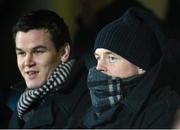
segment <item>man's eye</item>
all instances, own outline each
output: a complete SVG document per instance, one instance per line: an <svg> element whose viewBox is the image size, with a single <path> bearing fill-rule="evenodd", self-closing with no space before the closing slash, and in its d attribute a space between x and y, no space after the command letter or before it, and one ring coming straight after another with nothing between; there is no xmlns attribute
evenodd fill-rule
<svg viewBox="0 0 180 130"><path fill-rule="evenodd" d="M16 52L16 54L21 56L25 55L25 52Z"/></svg>
<svg viewBox="0 0 180 130"><path fill-rule="evenodd" d="M109 56L108 59L110 63L112 63L116 61L117 59L117 58L113 56Z"/></svg>

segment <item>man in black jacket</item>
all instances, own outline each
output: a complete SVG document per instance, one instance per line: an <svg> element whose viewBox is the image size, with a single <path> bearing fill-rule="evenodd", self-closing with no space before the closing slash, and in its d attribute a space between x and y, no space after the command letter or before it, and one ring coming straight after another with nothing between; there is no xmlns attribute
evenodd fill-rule
<svg viewBox="0 0 180 130"><path fill-rule="evenodd" d="M71 55L71 42L69 33L68 28L63 19L54 12L47 10L38 10L36 11L29 12L20 18L16 24L13 29L13 34L15 42L17 61L18 67L26 83L18 85L19 86L24 86L25 90L20 97L17 104L17 109L14 113L9 124L9 128L75 128L82 116L84 114L90 103L89 97L88 90L86 86L86 80L87 70L84 64L80 59L76 58Z"/></svg>
<svg viewBox="0 0 180 130"><path fill-rule="evenodd" d="M152 13L138 8L130 8L123 16L107 25L99 32L96 39L94 48L95 52L94 54L97 61L97 65L89 70L88 81L88 89L89 87L92 102L92 106L84 118L81 127L86 128L159 128L172 128L176 111L180 106L180 98L176 91L173 90L174 84L171 84L173 79L168 75L170 70L168 68L170 61L165 55L167 56L166 39L158 24L158 22Z"/></svg>

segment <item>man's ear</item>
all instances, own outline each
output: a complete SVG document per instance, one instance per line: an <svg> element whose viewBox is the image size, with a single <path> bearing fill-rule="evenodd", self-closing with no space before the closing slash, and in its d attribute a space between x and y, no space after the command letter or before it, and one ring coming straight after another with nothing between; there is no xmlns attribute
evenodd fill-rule
<svg viewBox="0 0 180 130"><path fill-rule="evenodd" d="M67 61L69 59L70 53L70 47L69 43L65 43L65 44L61 50L60 48L61 53L60 51L61 57L60 56L61 60L62 63Z"/></svg>

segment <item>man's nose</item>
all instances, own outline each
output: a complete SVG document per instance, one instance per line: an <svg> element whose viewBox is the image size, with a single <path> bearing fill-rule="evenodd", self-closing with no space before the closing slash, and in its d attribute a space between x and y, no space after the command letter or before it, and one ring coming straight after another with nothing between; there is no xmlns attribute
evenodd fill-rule
<svg viewBox="0 0 180 130"><path fill-rule="evenodd" d="M99 71L107 72L105 71L107 71L107 67L106 60L105 59L101 59L97 61L96 69Z"/></svg>
<svg viewBox="0 0 180 130"><path fill-rule="evenodd" d="M25 58L25 66L26 66L30 67L34 65L35 63L33 59L33 55L31 54L27 54Z"/></svg>

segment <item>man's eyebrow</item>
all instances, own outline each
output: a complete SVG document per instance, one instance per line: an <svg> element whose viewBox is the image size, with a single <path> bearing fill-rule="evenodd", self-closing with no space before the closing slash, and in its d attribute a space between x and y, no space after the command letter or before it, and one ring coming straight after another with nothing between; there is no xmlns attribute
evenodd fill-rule
<svg viewBox="0 0 180 130"><path fill-rule="evenodd" d="M33 50L40 49L38 48L47 49L47 47L45 46L40 45L35 47L34 46Z"/></svg>
<svg viewBox="0 0 180 130"><path fill-rule="evenodd" d="M105 52L105 54L115 54L112 52Z"/></svg>
<svg viewBox="0 0 180 130"><path fill-rule="evenodd" d="M45 46L39 45L32 48L33 49L37 49L42 48L46 49L48 47ZM16 47L16 50L23 50L20 48Z"/></svg>
<svg viewBox="0 0 180 130"><path fill-rule="evenodd" d="M15 50L16 51L24 51L21 49L16 47Z"/></svg>
<svg viewBox="0 0 180 130"><path fill-rule="evenodd" d="M37 46L33 48L32 49L32 50L43 49L47 49L47 47L45 46L40 45L38 46ZM16 49L14 50L19 51L23 51L23 49L16 47Z"/></svg>

